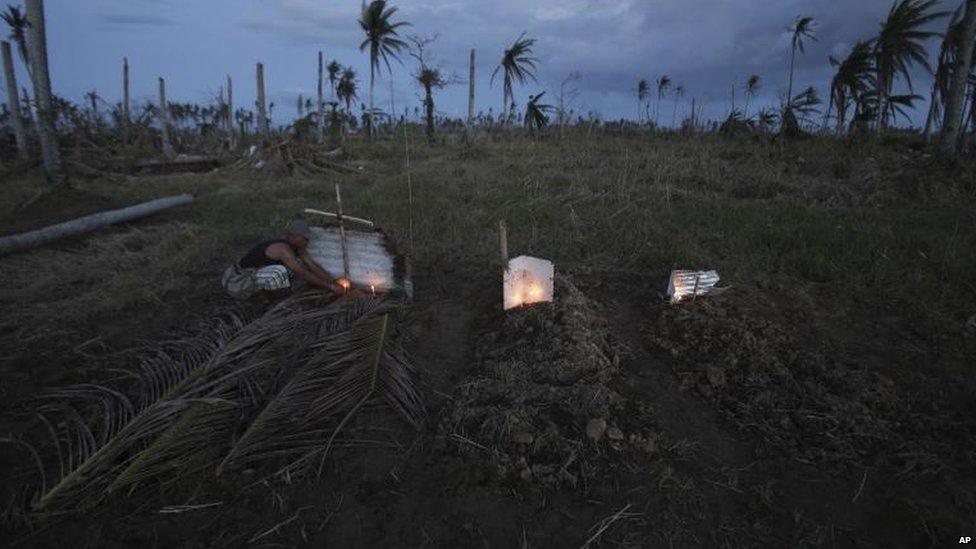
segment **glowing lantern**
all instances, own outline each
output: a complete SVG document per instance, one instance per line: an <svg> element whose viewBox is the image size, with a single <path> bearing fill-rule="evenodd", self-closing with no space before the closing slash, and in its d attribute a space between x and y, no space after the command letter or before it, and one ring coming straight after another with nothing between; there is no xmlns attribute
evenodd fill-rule
<svg viewBox="0 0 976 549"><path fill-rule="evenodd" d="M553 295L553 280L554 268L552 262L528 256L519 256L509 261L503 279L503 297L505 310L535 303L552 301Z"/></svg>
<svg viewBox="0 0 976 549"><path fill-rule="evenodd" d="M703 271L675 270L671 272L667 293L671 303L675 304L689 298L693 300L697 297L706 295L712 291L719 280L719 276L716 270Z"/></svg>

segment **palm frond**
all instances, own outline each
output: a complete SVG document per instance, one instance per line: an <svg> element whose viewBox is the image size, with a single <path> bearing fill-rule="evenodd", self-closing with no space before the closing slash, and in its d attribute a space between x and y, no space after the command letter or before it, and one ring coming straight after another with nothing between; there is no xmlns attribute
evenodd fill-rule
<svg viewBox="0 0 976 549"><path fill-rule="evenodd" d="M49 489L44 486L33 506L42 510L67 501L83 507L99 500L117 468L120 456L138 449L178 416L181 404L178 395L226 346L232 337L243 328L244 322L240 317L233 315L226 320L219 320L204 335L173 342L170 346L181 346L183 351L179 353L160 351L140 362L139 370L129 375L137 381L136 393L139 397L136 403L121 391L104 385L89 384L72 386L46 393L39 408L39 418L51 433L59 464L59 478ZM62 419L51 423L49 416Z"/></svg>

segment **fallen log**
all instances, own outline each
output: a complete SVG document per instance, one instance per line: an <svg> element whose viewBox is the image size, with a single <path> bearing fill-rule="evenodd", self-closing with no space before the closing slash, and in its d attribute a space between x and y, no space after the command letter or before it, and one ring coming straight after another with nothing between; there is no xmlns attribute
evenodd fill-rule
<svg viewBox="0 0 976 549"><path fill-rule="evenodd" d="M127 207L93 214L28 232L12 235L0 238L0 256L37 247L61 238L84 234L109 225L132 220L147 216L169 208L193 202L194 197L190 194L183 194L158 199Z"/></svg>

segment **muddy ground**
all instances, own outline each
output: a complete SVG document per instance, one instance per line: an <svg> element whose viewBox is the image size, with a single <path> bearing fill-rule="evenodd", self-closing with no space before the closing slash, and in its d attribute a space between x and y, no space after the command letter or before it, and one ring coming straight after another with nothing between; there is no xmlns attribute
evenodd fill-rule
<svg viewBox="0 0 976 549"><path fill-rule="evenodd" d="M919 377L892 349L890 376L866 375L855 364L806 356L801 339L814 326L756 321L765 291L744 288L676 310L661 302L649 279L616 275L582 290L560 284L556 304L505 314L498 310L499 292L487 277L466 294L430 294L430 281L419 281L414 362L421 367L430 416L423 433L390 423L398 449L353 449L334 454L325 475L254 487L249 475L215 484L170 487L153 501L119 501L97 512L7 532L7 543L21 547L208 547L212 546L451 547L581 547L644 547L926 547L965 533L973 519L972 403L961 380L946 380L944 398L915 410L903 395ZM167 514L167 505L213 505ZM588 430L590 418L606 422L597 434ZM7 453L7 467L18 462ZM594 278L586 272L574 280Z"/></svg>

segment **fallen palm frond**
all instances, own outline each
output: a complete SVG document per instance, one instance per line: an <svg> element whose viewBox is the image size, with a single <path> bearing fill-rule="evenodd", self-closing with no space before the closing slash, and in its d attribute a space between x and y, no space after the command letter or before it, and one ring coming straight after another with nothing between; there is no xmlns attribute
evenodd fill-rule
<svg viewBox="0 0 976 549"><path fill-rule="evenodd" d="M342 299L324 307L317 306L323 294L315 293L284 302L246 328L211 365L206 376L202 376L183 395L193 403L157 440L134 457L111 484L110 491L131 487L152 479L176 478L171 473L188 473L215 464L229 444L239 422L248 410L258 407L276 388L276 380L289 376L305 350L329 334L344 330L380 304L375 300Z"/></svg>
<svg viewBox="0 0 976 549"><path fill-rule="evenodd" d="M211 360L225 349L228 342L243 326L243 321L236 315L227 320L219 321L212 326L207 335L183 340L183 352L178 354L161 353L140 362L139 371L129 374L138 381L138 402L134 402L121 391L104 385L87 384L68 387L47 393L39 410L39 418L51 433L55 450L58 456L58 480L49 488L43 480L34 504L35 510L45 510L60 502L71 501L82 507L99 500L119 465L122 456L138 448L177 417L186 403L180 396L192 379L202 371ZM48 417L55 414L63 419L53 424Z"/></svg>
<svg viewBox="0 0 976 549"><path fill-rule="evenodd" d="M300 456L280 471L293 471L309 463L312 458L326 455L343 427L359 409L377 399L384 400L416 428L423 418L424 408L411 376L410 367L398 346L395 313L391 308L384 308L367 317L347 331L336 334L317 344L318 349L249 426L218 468L218 475L224 468L281 456Z"/></svg>
<svg viewBox="0 0 976 549"><path fill-rule="evenodd" d="M85 509L101 501L108 493L136 489L153 482L165 483L219 464L217 470L284 455L304 463L311 457L325 455L346 422L364 405L384 401L416 427L423 418L423 405L412 379L412 370L403 354L396 325L401 303L389 298L341 298L335 301L325 292L309 292L284 301L247 325L236 316L215 324L206 336L193 337L162 345L154 354L142 359L137 370L123 373L129 384L121 388L102 384L75 385L48 393L39 409L39 420L52 435L58 460L58 479L50 488L43 479L32 509L45 512L64 508ZM343 440L344 447L356 441Z"/></svg>

